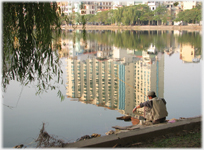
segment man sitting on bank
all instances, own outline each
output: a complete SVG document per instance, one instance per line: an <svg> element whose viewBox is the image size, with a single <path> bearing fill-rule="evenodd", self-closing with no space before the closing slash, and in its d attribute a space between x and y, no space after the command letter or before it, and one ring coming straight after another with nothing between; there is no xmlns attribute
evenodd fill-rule
<svg viewBox="0 0 204 150"><path fill-rule="evenodd" d="M147 120L145 121L150 121L154 124L165 122L166 118L167 115L168 117L168 113L166 107L166 103L165 99L161 98L158 98L155 93L154 91L149 91L147 97L148 95L149 101L143 102L145 103L140 103L140 105L136 106L133 110L133 112L137 110L139 108L145 107L144 108L144 118Z"/></svg>

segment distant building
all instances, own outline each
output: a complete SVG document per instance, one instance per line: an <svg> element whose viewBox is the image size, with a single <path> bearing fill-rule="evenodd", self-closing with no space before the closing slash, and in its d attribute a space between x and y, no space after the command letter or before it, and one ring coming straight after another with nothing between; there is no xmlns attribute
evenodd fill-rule
<svg viewBox="0 0 204 150"><path fill-rule="evenodd" d="M121 7L126 6L127 6L127 1L113 1L113 9L115 10Z"/></svg>
<svg viewBox="0 0 204 150"><path fill-rule="evenodd" d="M80 13L81 7L81 2L74 2L72 6L73 8L73 12Z"/></svg>
<svg viewBox="0 0 204 150"><path fill-rule="evenodd" d="M57 3L61 10L65 15L69 15L73 12L78 12L78 13L86 15L87 14L97 14L97 12L101 12L105 10L116 9L120 8L119 7L135 5L143 4L147 4L152 11L156 10L158 6L164 4L171 13L174 18L178 13L180 11L186 11L184 10L195 8L196 6L199 2L195 1L179 1L178 4L179 2L178 6L174 6L175 1L138 1L132 0L130 1L81 1L77 2L69 1L58 1ZM83 8L80 7L83 5Z"/></svg>
<svg viewBox="0 0 204 150"><path fill-rule="evenodd" d="M134 1L134 5L145 4L145 1Z"/></svg>
<svg viewBox="0 0 204 150"><path fill-rule="evenodd" d="M57 2L58 6L59 8L60 6L61 13L64 13L66 15L70 15L72 12L72 1L63 1L61 2Z"/></svg>
<svg viewBox="0 0 204 150"><path fill-rule="evenodd" d="M81 7L80 14L85 15L90 14L94 14L94 16L97 12L97 2L91 1L81 1Z"/></svg>
<svg viewBox="0 0 204 150"><path fill-rule="evenodd" d="M194 8L196 7L197 1L182 1L180 2L181 8L183 11Z"/></svg>
<svg viewBox="0 0 204 150"><path fill-rule="evenodd" d="M100 12L105 10L109 10L113 8L113 2L111 1L100 1L98 2L97 3L97 11Z"/></svg>
<svg viewBox="0 0 204 150"><path fill-rule="evenodd" d="M127 1L127 6L129 6L134 5L134 1Z"/></svg>
<svg viewBox="0 0 204 150"><path fill-rule="evenodd" d="M143 1L137 1L133 0L131 1L127 1L127 6L135 5L144 4L147 2Z"/></svg>
<svg viewBox="0 0 204 150"><path fill-rule="evenodd" d="M148 1L147 4L149 6L150 10L155 11L153 10L157 10L156 9L160 4L160 2L156 1Z"/></svg>

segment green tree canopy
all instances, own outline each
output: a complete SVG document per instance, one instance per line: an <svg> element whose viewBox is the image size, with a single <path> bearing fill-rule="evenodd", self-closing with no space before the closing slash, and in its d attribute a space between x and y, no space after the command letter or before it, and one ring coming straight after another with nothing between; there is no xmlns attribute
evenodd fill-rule
<svg viewBox="0 0 204 150"><path fill-rule="evenodd" d="M160 5L159 8L158 6L154 12L155 12L154 20L159 21L161 21L166 22L167 20L167 16L168 18L167 13L167 9L165 5Z"/></svg>
<svg viewBox="0 0 204 150"><path fill-rule="evenodd" d="M178 14L176 19L174 20L177 21L184 21L188 23L193 23L200 22L202 19L202 14L201 16L202 12L202 8L201 5L197 5L195 8L186 10L181 12L178 13L180 14Z"/></svg>

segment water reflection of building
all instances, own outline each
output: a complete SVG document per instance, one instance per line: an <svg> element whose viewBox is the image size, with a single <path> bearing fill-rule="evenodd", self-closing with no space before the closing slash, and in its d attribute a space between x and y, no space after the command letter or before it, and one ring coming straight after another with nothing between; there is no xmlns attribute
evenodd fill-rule
<svg viewBox="0 0 204 150"><path fill-rule="evenodd" d="M109 58L112 54L112 46L106 45L107 44L102 44L93 40L85 40L82 38L76 37L72 39L62 39L61 44L62 49L64 49L68 50L68 56L73 58L79 56L81 54L94 54L99 58ZM77 31L78 34L81 31Z"/></svg>
<svg viewBox="0 0 204 150"><path fill-rule="evenodd" d="M69 56L77 59L69 58L67 62L68 66L67 73L68 71L67 80L68 78L67 91L67 95L73 97L80 97L80 101L84 103L88 103L103 107L110 109L118 110L121 114L125 114L134 116L136 114L132 114L132 109L137 105L143 102L148 100L146 95L149 90L154 90L160 98L164 96L164 55L158 51L155 53L148 54L146 51L142 51L122 48L119 48L115 46L110 46L97 42L86 40L87 44L85 49L83 43L80 43L80 49L83 49L83 55L79 55L76 53ZM168 49L169 56L176 52L180 52L182 60L192 60L192 58L199 58L199 53L196 53L196 49L190 45L182 44L175 38L170 36L172 33L171 31L170 34L167 34L168 38L167 47L165 44L165 49ZM182 31L174 34L182 35L184 33ZM147 48L155 48L156 50L155 44ZM143 109L138 109L142 113ZM191 52L192 53L194 57L191 56Z"/></svg>
<svg viewBox="0 0 204 150"><path fill-rule="evenodd" d="M188 32L189 31L181 31L175 30L171 32L174 33L174 37L171 38L171 40L169 40L167 44L167 48L164 51L166 54L170 56L174 54L175 53L180 53L180 59L185 63L195 63L200 62L201 57L200 50L199 48L195 48L192 43L184 43L180 42L175 38L181 36L185 36ZM200 34L200 32L195 32L195 34Z"/></svg>
<svg viewBox="0 0 204 150"><path fill-rule="evenodd" d="M112 51L113 53L112 46L106 45L107 44L97 43L97 57L99 58L106 59L110 57L111 55L112 57Z"/></svg>
<svg viewBox="0 0 204 150"><path fill-rule="evenodd" d="M155 55L150 55L145 51L140 52L142 53L138 53L137 57L141 58L143 58L138 61L136 61L132 63L128 63L128 64L124 66L125 74L122 76L125 76L125 80L126 84L125 87L123 84L123 86L125 93L125 99L119 100L119 104L123 102L122 108L120 107L118 108L124 110L123 113L126 114L132 115L132 109L136 106L134 105L139 105L140 103L148 100L146 95L148 91L153 90L156 92L159 97L163 97L164 89L164 71L163 73L164 67L164 56L159 53L158 52L157 59L155 59ZM140 109L141 114L143 111L143 109ZM120 91L119 94L120 96Z"/></svg>
<svg viewBox="0 0 204 150"><path fill-rule="evenodd" d="M69 58L68 60L67 58L67 96L74 97L80 97L80 100L85 101L92 101L95 105L102 106L106 106L112 108L116 108L117 104L118 94L118 81L116 77L118 76L118 66L112 61L101 61L94 58L87 59L84 61Z"/></svg>
<svg viewBox="0 0 204 150"><path fill-rule="evenodd" d="M202 55L196 55L195 52L196 54L196 50L190 43L188 44L181 44L180 51L180 59L183 60L184 63L191 62L198 62L200 60L201 56Z"/></svg>
<svg viewBox="0 0 204 150"><path fill-rule="evenodd" d="M128 50L124 48L119 48L115 46L113 46L112 59L115 61L120 61L120 63L125 63L125 64L137 61L138 60L136 56L135 58L135 56L131 54L131 50L128 49Z"/></svg>
<svg viewBox="0 0 204 150"><path fill-rule="evenodd" d="M149 90L154 90L159 97L163 97L164 89L164 56L159 52L157 56L152 54L151 55L144 51L140 53L142 56L136 55L131 55L133 59L128 58L115 57L125 53L124 49L119 49L113 48L113 54L114 58L104 61L95 58L95 56L84 59L79 60L75 57L77 59L69 58L67 60L67 91L66 95L69 97L78 97L81 102L94 104L95 105L118 110L121 114L125 114L132 115L132 109L137 105L143 102L148 100L146 95ZM122 61L117 61L120 59L125 59ZM142 108L141 111L142 114Z"/></svg>
<svg viewBox="0 0 204 150"><path fill-rule="evenodd" d="M146 96L148 91L153 90L156 92L157 96L162 97L163 97L164 91L164 56L159 53L158 53L157 58L156 60L154 55L150 55L145 51L143 51L142 54L141 60L137 61L126 66L125 76L126 82L134 88L129 88L131 87L125 86L126 90L125 94L127 95L125 98L125 114L131 114L132 116L132 109L136 106L134 105L138 105L142 102L144 102L148 100L147 96ZM144 109L140 109L141 114L142 113Z"/></svg>
<svg viewBox="0 0 204 150"><path fill-rule="evenodd" d="M72 41L71 43L69 39L65 39L61 38L61 49L62 50L58 51L59 55L60 58L64 57L68 57L70 49L71 51L73 46L73 45Z"/></svg>

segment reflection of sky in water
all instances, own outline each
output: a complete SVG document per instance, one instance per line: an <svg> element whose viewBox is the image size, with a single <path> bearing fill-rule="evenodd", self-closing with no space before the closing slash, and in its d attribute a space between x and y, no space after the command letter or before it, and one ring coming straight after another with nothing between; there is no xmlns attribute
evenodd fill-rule
<svg viewBox="0 0 204 150"><path fill-rule="evenodd" d="M18 98L21 91L21 87L17 82L13 82L8 86L7 93L9 93L4 95L3 103L7 105L15 107L17 102L18 103L17 108L10 109L6 107L3 107L3 135L3 146L8 147L12 147L18 144L27 144L34 140L32 138L36 138L42 126L42 123L45 122L47 127L45 129L49 134L56 135L60 138L66 141L74 141L84 135L90 135L93 133L98 133L103 135L110 130L114 128L111 127L117 125L122 126L131 125L131 122L125 122L120 120L116 120L116 117L120 117L121 115L119 112L107 109L103 107L97 107L94 105L86 105L80 102L72 101L68 98L61 102L60 101L59 97L57 97L57 91L50 91L39 96L35 96L35 89L31 87L24 87L20 98L19 103ZM63 59L64 70L67 62ZM66 93L65 89L61 89L63 93ZM63 77L66 78L66 72Z"/></svg>
<svg viewBox="0 0 204 150"><path fill-rule="evenodd" d="M123 115L119 113L119 112L102 107L98 107L90 104L86 105L80 102L75 101L71 101L67 98L62 102L58 99L56 91L49 92L39 96L32 96L36 93L32 85L30 88L26 87L23 88L22 94L18 103L17 108L11 109L3 106L3 140L5 140L5 146L14 146L22 143L27 144L34 140L31 138L36 138L41 128L42 122L46 122L46 131L51 134L56 135L67 141L73 141L82 136L87 134L98 133L105 135L106 132L112 129L112 126L118 125L121 126L126 126L131 125L131 122L126 122L115 119ZM167 102L167 107L169 114L167 119L183 117L191 117L201 115L201 63L183 63L179 58L179 53L176 53L170 57L165 54L164 71L164 97ZM12 82L7 91L8 94L4 94L4 103L11 106L15 106L22 88L19 84ZM63 58L64 70L66 66L66 62ZM62 89L62 92L66 93L65 89ZM64 78L66 78L66 74L64 74Z"/></svg>
<svg viewBox="0 0 204 150"><path fill-rule="evenodd" d="M35 96L35 88L30 85L30 88L24 86L19 102L18 100L22 87L17 83L12 81L8 87L7 92L4 96L3 103L14 107L18 101L17 108L10 109L6 107L3 107L3 140L4 146L8 146L12 147L18 144L28 144L36 138L41 128L42 123L46 122L46 131L50 134L58 136L66 141L74 141L81 136L94 133L98 133L104 135L108 130L113 130L112 126L118 125L121 126L126 126L131 125L131 122L126 122L115 119L123 115L119 112L102 107L97 107L91 104L86 105L80 102L72 101L68 98L61 102L57 96L57 91L50 91L39 96ZM164 86L163 84L164 97L167 102L167 109L169 113L167 119L183 117L192 117L201 115L201 65L202 59L200 63L183 63L178 53L175 53L170 56L164 53ZM66 70L67 62L62 58L63 66L63 77L65 81L67 77ZM91 56L87 54L83 57L79 56L79 60L85 60ZM62 92L66 94L66 89L61 88ZM133 110L125 110L130 112Z"/></svg>
<svg viewBox="0 0 204 150"><path fill-rule="evenodd" d="M169 113L169 114L168 118L191 117L199 115L201 115L201 106L202 102L201 99L202 89L201 85L202 81L201 72L202 74L202 69L201 67L202 61L199 63L183 63L179 58L179 53L177 53L169 57L167 54L165 57L165 68L164 73L165 71L164 79L165 77L164 92L164 96L167 102L167 106Z"/></svg>

